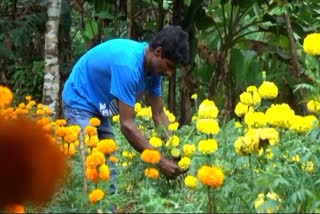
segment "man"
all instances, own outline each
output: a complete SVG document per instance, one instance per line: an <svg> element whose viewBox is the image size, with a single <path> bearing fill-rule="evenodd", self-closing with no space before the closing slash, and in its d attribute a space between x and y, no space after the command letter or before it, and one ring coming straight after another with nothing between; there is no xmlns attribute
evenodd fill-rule
<svg viewBox="0 0 320 214"><path fill-rule="evenodd" d="M132 146L140 153L146 148L153 149L147 138L140 132L134 120L135 116L135 112L134 107L136 102L141 96L147 92L152 110L152 116L156 125L168 126L169 121L164 111L161 86L162 80L162 76L171 76L175 71L177 64L186 64L189 59L189 53L188 34L182 30L180 26L169 26L157 33L149 44L126 39L113 39L105 42L93 48L83 55L75 65L68 79L65 84L62 95L64 106L64 113L69 124L78 124L84 129L89 123L90 118L97 117L101 120L101 124L98 128L98 134L100 139L107 138L114 138L110 120L113 115L120 114L121 131ZM158 166L162 173L168 177L173 178L182 173L182 169L173 161L163 156Z"/></svg>

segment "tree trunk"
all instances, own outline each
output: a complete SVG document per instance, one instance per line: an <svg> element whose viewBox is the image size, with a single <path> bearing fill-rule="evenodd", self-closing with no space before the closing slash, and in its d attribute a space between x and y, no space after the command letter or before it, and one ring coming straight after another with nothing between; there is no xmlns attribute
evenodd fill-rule
<svg viewBox="0 0 320 214"><path fill-rule="evenodd" d="M128 38L132 38L132 30L133 26L132 17L132 0L127 0L127 19L128 23L127 36Z"/></svg>
<svg viewBox="0 0 320 214"><path fill-rule="evenodd" d="M59 100L60 78L59 66L58 43L58 38L59 24L61 9L61 0L49 0L47 7L48 15L48 19L46 28L45 41L45 73L44 78L43 99L43 103L49 106L54 113L53 118L54 120L59 114Z"/></svg>

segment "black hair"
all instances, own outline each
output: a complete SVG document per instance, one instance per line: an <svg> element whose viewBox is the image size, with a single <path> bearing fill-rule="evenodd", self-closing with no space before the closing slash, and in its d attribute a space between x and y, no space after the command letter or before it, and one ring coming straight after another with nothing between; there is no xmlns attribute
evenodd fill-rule
<svg viewBox="0 0 320 214"><path fill-rule="evenodd" d="M156 34L151 41L150 40L149 47L153 50L155 50L158 46L162 47L162 57L169 59L178 64L187 64L189 60L189 41L188 43L189 35L179 26L175 26L169 25Z"/></svg>

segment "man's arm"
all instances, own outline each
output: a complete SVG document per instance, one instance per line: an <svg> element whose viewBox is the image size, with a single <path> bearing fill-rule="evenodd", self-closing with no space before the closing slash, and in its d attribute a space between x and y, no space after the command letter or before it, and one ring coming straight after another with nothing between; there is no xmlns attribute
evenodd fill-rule
<svg viewBox="0 0 320 214"><path fill-rule="evenodd" d="M158 96L154 96L150 94L148 94L148 99L151 106L153 120L156 126L163 126L167 134L171 135L171 133L172 132L168 131L168 126L170 123L170 122L164 110L163 98ZM166 136L164 137L168 137L170 136Z"/></svg>
<svg viewBox="0 0 320 214"><path fill-rule="evenodd" d="M119 100L118 99L119 111L120 117L121 131L127 139L132 146L133 147L139 152L141 153L144 149L154 149L147 139L139 130L134 120L135 114L134 108L126 104ZM174 162L162 156L160 161L159 163L159 167L163 174L167 176L168 177L173 178L177 176L182 173L182 169Z"/></svg>

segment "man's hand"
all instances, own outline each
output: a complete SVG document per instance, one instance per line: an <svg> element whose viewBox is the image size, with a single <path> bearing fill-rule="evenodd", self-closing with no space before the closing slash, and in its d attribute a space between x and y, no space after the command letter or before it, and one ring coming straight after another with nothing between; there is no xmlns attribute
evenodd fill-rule
<svg viewBox="0 0 320 214"><path fill-rule="evenodd" d="M183 173L183 170L173 161L164 157L162 157L158 165L162 173L169 178L175 179L173 178L175 178L182 173Z"/></svg>

